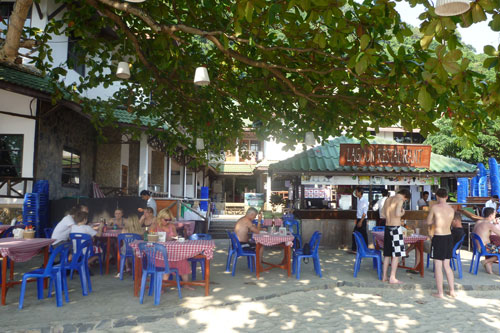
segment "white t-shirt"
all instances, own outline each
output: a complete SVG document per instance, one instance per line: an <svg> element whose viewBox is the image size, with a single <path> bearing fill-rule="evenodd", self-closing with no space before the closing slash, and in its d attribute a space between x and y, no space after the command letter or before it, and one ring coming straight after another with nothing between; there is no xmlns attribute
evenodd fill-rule
<svg viewBox="0 0 500 333"><path fill-rule="evenodd" d="M386 217L384 213L383 209L385 202L387 199L387 197L381 197L376 203L373 207L373 210L377 210L379 211L379 215L381 219L386 219Z"/></svg>
<svg viewBox="0 0 500 333"><path fill-rule="evenodd" d="M421 208L419 207L429 206L428 202L426 201L422 198L420 198L417 202L418 207Z"/></svg>
<svg viewBox="0 0 500 333"><path fill-rule="evenodd" d="M367 216L368 206L369 206L367 198L363 197L360 200L358 197L357 209L357 213L356 215L357 219L361 219L364 213L365 215L365 219Z"/></svg>
<svg viewBox="0 0 500 333"><path fill-rule="evenodd" d="M155 217L157 214L157 205L155 200L151 197L147 200L147 207L151 207L153 209L154 213L153 213Z"/></svg>
<svg viewBox="0 0 500 333"><path fill-rule="evenodd" d="M496 213L497 211L497 206L496 202L492 201L494 200L491 200L491 199L486 202L484 207L482 211L483 217L484 215L484 209L490 207L494 209Z"/></svg>
<svg viewBox="0 0 500 333"><path fill-rule="evenodd" d="M92 237L94 237L97 233L98 232L88 225L75 225L77 224L73 225L71 229L71 233L82 233L90 235ZM77 245L75 240L73 240L73 251L76 252Z"/></svg>
<svg viewBox="0 0 500 333"><path fill-rule="evenodd" d="M71 215L67 215L57 224L53 231L52 236L51 238L57 240L52 244L54 245L69 240L69 235L71 232L71 228L75 225L75 221Z"/></svg>

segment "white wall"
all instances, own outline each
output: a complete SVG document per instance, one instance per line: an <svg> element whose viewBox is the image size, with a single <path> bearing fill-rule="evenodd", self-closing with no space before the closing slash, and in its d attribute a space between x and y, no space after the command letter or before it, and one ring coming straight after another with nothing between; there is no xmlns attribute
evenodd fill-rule
<svg viewBox="0 0 500 333"><path fill-rule="evenodd" d="M268 160L283 160L291 157L303 151L303 147L302 144L296 145L294 149L287 151L286 152L283 148L285 145L281 143L277 143L272 137L270 140L264 142L264 158Z"/></svg>

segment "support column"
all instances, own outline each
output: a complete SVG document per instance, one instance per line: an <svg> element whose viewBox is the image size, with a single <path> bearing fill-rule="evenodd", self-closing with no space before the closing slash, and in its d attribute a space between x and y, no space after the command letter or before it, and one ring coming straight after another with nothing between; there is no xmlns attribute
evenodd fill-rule
<svg viewBox="0 0 500 333"><path fill-rule="evenodd" d="M194 177L193 181L194 195L195 200L197 197L198 199L197 194L197 173L195 170L193 173L193 179Z"/></svg>
<svg viewBox="0 0 500 333"><path fill-rule="evenodd" d="M147 136L142 133L140 141L139 164L139 189L138 187L139 194L143 190L147 190L149 181L148 182L149 160L149 149L147 141Z"/></svg>
<svg viewBox="0 0 500 333"><path fill-rule="evenodd" d="M182 197L185 198L186 198L186 190L187 185L186 181L187 175L187 167L184 165L182 166L183 170L183 193Z"/></svg>
<svg viewBox="0 0 500 333"><path fill-rule="evenodd" d="M232 199L234 203L235 201L235 184L236 178L234 175L232 178Z"/></svg>
<svg viewBox="0 0 500 333"><path fill-rule="evenodd" d="M164 169L163 188L163 192L167 192L168 191L168 187L169 169L169 161L167 155L164 155Z"/></svg>
<svg viewBox="0 0 500 333"><path fill-rule="evenodd" d="M266 205L264 206L268 207L270 204L271 195L272 187L272 180L270 175L268 172L266 182Z"/></svg>

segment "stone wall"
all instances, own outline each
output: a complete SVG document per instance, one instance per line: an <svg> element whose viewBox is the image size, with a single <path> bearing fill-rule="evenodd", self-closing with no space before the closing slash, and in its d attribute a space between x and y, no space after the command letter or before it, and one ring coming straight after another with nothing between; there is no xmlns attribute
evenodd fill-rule
<svg viewBox="0 0 500 333"><path fill-rule="evenodd" d="M140 150L140 146L139 142L134 142L129 145L129 175L128 179L129 189L128 195L138 195L139 181L139 164Z"/></svg>
<svg viewBox="0 0 500 333"><path fill-rule="evenodd" d="M156 185L160 185L161 189L163 187L164 179L164 154L153 150L152 153L151 177L149 183L152 184ZM166 189L162 191L166 192Z"/></svg>
<svg viewBox="0 0 500 333"><path fill-rule="evenodd" d="M35 176L38 179L45 179L49 181L50 187L50 199L53 200L68 196L90 196L92 188L91 183L93 181L95 160L96 142L96 132L93 126L88 119L74 111L64 108L59 108L49 111L53 107L48 104L43 104L41 111L41 116L39 121L37 147L37 152ZM81 157L80 184L78 187L70 187L62 186L62 157L63 147L67 147L80 151Z"/></svg>
<svg viewBox="0 0 500 333"><path fill-rule="evenodd" d="M96 181L100 187L121 187L121 181L120 177L121 171L121 133L115 129L106 129L103 134L107 138L106 142L99 143L97 146L96 165Z"/></svg>

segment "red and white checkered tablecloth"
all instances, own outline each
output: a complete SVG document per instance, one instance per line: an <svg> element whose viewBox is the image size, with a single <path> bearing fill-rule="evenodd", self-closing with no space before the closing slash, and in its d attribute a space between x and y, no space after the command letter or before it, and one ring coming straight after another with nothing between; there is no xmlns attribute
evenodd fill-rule
<svg viewBox="0 0 500 333"><path fill-rule="evenodd" d="M290 246L293 244L294 236L292 235L288 235L284 236L277 234L253 234L253 238L257 244L258 243L259 243L265 246L274 246L280 244L285 243L286 246Z"/></svg>
<svg viewBox="0 0 500 333"><path fill-rule="evenodd" d="M13 261L18 262L24 262L30 260L34 256L39 253L42 248L51 244L56 240L52 239L41 238L27 239L16 239L12 237L0 239L0 253L2 257L10 257Z"/></svg>
<svg viewBox="0 0 500 333"><path fill-rule="evenodd" d="M410 236L405 236L404 239L405 244L413 244L418 242L419 241L423 241L427 240L427 236L424 235L420 235L414 234ZM384 232L380 231L382 232L372 232L372 234L376 236L375 237L377 244L379 247L383 248L384 240Z"/></svg>
<svg viewBox="0 0 500 333"><path fill-rule="evenodd" d="M271 226L273 221L273 219L264 219L262 224L265 226ZM276 218L274 219L275 225L275 226L279 226L278 227L282 226L283 222L282 219Z"/></svg>
<svg viewBox="0 0 500 333"><path fill-rule="evenodd" d="M169 262L174 261L179 261L194 257L199 254L204 254L209 261L213 258L213 254L215 247L215 242L212 240L187 240L183 242L174 241L160 242L156 242L165 246L167 250L167 254ZM140 257L139 244L145 241L134 241L129 245L134 249L136 257ZM157 258L157 260L163 260L160 254Z"/></svg>

